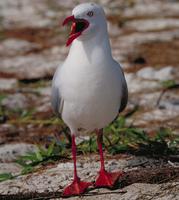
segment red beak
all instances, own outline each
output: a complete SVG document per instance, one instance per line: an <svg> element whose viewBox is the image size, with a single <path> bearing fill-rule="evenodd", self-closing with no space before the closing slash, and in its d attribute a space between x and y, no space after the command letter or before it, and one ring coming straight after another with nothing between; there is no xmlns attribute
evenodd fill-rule
<svg viewBox="0 0 179 200"><path fill-rule="evenodd" d="M62 26L63 24L63 26L70 22L74 22L75 20L74 15L67 17L63 22Z"/></svg>
<svg viewBox="0 0 179 200"><path fill-rule="evenodd" d="M74 40L81 35L84 30L89 26L89 22L87 20L83 19L75 19L74 15L67 17L63 22L62 26L63 24L63 26L66 25L71 22L72 23L71 28L71 34L70 32L69 37L66 43L66 46L69 46L73 41Z"/></svg>

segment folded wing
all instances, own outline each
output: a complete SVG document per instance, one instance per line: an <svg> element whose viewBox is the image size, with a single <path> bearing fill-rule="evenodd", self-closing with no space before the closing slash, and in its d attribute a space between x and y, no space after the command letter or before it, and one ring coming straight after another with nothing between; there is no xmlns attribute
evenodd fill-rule
<svg viewBox="0 0 179 200"><path fill-rule="evenodd" d="M60 118L63 109L63 105L64 101L61 96L57 80L58 68L54 75L52 82L51 100L52 107L56 115L58 115Z"/></svg>

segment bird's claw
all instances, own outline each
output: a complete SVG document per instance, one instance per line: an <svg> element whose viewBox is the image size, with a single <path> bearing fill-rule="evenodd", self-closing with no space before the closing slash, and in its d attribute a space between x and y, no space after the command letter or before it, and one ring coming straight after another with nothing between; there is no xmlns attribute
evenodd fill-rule
<svg viewBox="0 0 179 200"><path fill-rule="evenodd" d="M75 180L68 186L64 189L62 196L65 197L73 196L82 194L86 191L89 186L93 185L94 184L90 182L86 182L80 181L80 178L78 178Z"/></svg>
<svg viewBox="0 0 179 200"><path fill-rule="evenodd" d="M124 172L118 171L120 172L113 172L111 173L104 170L100 170L99 175L97 178L97 179L95 183L95 187L102 187L113 188L116 182L117 182L121 175L122 177L123 173Z"/></svg>

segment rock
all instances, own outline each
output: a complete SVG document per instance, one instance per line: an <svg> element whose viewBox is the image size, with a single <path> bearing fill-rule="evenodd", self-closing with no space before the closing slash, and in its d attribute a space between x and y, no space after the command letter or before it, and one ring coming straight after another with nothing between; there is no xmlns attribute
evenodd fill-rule
<svg viewBox="0 0 179 200"><path fill-rule="evenodd" d="M46 56L46 55L31 54L27 56L17 56L10 59L9 58L5 58L1 60L0 68L0 72L3 72L10 75L14 76L19 79L37 79L47 77L51 77L54 73L55 70L60 62L57 58L55 60L54 56L49 56L51 55Z"/></svg>
<svg viewBox="0 0 179 200"><path fill-rule="evenodd" d="M147 112L142 113L138 113L135 117L135 122L132 124L135 126L139 126L148 125L149 127L148 128L153 128L158 129L159 125L163 127L168 125L167 124L166 121L169 121L175 118L177 118L179 117L178 113L178 109L173 110L169 110L154 108L156 109L151 110ZM153 124L152 125L152 127L150 127L149 125ZM163 123L164 121L165 123L165 124Z"/></svg>
<svg viewBox="0 0 179 200"><path fill-rule="evenodd" d="M17 0L11 1L13 0L1 0L0 3L0 10L2 21L1 19L1 24L2 24L4 28L9 28L16 27L14 28L21 27L26 27L27 25L30 27L44 27L49 26L55 21L53 21L49 18L46 17L42 14L47 10L48 10L47 4L43 1L42 0L38 1L39 2L32 0L34 1L29 2L28 0L24 0L21 2L20 2Z"/></svg>
<svg viewBox="0 0 179 200"><path fill-rule="evenodd" d="M170 31L157 32L153 32L145 33L137 32L127 35L121 36L115 44L116 45L122 50L122 48L127 48L143 44L154 42L169 42L175 39L179 39L179 30L176 29L175 31L175 29Z"/></svg>
<svg viewBox="0 0 179 200"><path fill-rule="evenodd" d="M0 90L8 90L16 88L18 83L17 80L17 79L10 78L6 79L4 78L0 78Z"/></svg>
<svg viewBox="0 0 179 200"><path fill-rule="evenodd" d="M114 158L113 160L109 160L107 163L107 170L111 171L124 170L124 172L127 168L129 163L127 162L130 162L124 159L118 160L117 162ZM97 171L99 168L98 166L98 168ZM100 164L99 165L100 167Z"/></svg>
<svg viewBox="0 0 179 200"><path fill-rule="evenodd" d="M109 33L111 37L116 37L120 35L121 34L121 30L120 29L117 25L112 23L108 23L108 27Z"/></svg>
<svg viewBox="0 0 179 200"><path fill-rule="evenodd" d="M159 104L159 108L162 109L174 111L174 112L178 111L179 113L179 100L173 100L169 101L161 101Z"/></svg>
<svg viewBox="0 0 179 200"><path fill-rule="evenodd" d="M122 66L121 64L122 68L126 69L124 68L129 68L130 67L128 63L123 63L126 62L126 57L125 56L127 55L121 55L121 49L120 51L119 47L116 47L112 49L112 54L114 58L117 62L122 63Z"/></svg>
<svg viewBox="0 0 179 200"><path fill-rule="evenodd" d="M135 95L135 94L131 96L131 100L135 102L137 103L135 104L139 104L139 106L146 108L152 108L156 107L157 103L158 100L161 93L162 92L152 92L150 93L142 93L138 95Z"/></svg>
<svg viewBox="0 0 179 200"><path fill-rule="evenodd" d="M0 56L6 55L7 56L17 56L19 54L24 54L30 51L32 51L39 48L40 46L39 44L33 43L23 40L18 39L14 39L10 38L11 39L7 39L1 42L0 47Z"/></svg>
<svg viewBox="0 0 179 200"><path fill-rule="evenodd" d="M147 79L155 79L154 73L155 75L155 70L153 68L149 67L146 68L142 69L137 72L137 75L140 77Z"/></svg>
<svg viewBox="0 0 179 200"><path fill-rule="evenodd" d="M165 16L169 16L169 17L173 16L177 16L179 12L179 3L177 2L172 2L172 3L168 1L155 1L151 0L153 1L135 1L133 6L128 8L124 10L123 14L125 17L132 18L145 17L149 17L153 18L159 16L157 17L161 17L161 13L162 13L162 17Z"/></svg>
<svg viewBox="0 0 179 200"><path fill-rule="evenodd" d="M160 200L177 200L177 199L179 196L179 195L177 192L177 191L179 188L177 181L176 183L158 184L146 184L138 183L132 184L132 185L125 188L125 190L128 192L120 196L123 197L119 199L123 200L135 200L140 199L147 200L151 199ZM170 188L173 187L173 190ZM116 200L118 199L116 198L115 198Z"/></svg>
<svg viewBox="0 0 179 200"><path fill-rule="evenodd" d="M2 100L1 105L9 109L13 110L20 109L24 109L28 107L28 101L27 96L26 98L23 94L17 93L15 94L9 95L5 98Z"/></svg>
<svg viewBox="0 0 179 200"><path fill-rule="evenodd" d="M63 2L62 1L54 0L53 2L55 6L62 7L64 8L62 9L68 9L69 10L74 9L72 8L76 6L76 1L71 0L67 0Z"/></svg>
<svg viewBox="0 0 179 200"><path fill-rule="evenodd" d="M168 18L159 18L155 19L149 19L135 20L128 22L125 24L125 28L129 28L138 31L159 31L172 28L179 28L179 21L178 19Z"/></svg>
<svg viewBox="0 0 179 200"><path fill-rule="evenodd" d="M14 144L9 144L1 145L0 148L0 161L3 162L8 162L6 161L10 162L14 161L18 157L24 155L28 152L32 152L36 150L36 147L34 145L22 143L18 143Z"/></svg>
<svg viewBox="0 0 179 200"><path fill-rule="evenodd" d="M173 75L172 74L174 71L173 67L169 66L168 67L162 68L158 70L155 70L155 69L151 67L147 67L142 69L137 72L137 76L145 79L152 80L157 80L162 81L169 80L173 79Z"/></svg>
<svg viewBox="0 0 179 200"><path fill-rule="evenodd" d="M61 163L57 165L59 166L57 166L59 170L63 170L66 169L74 171L73 170L73 166L74 166L72 162L68 162L66 163ZM78 162L77 164L77 168L82 168L82 164Z"/></svg>
<svg viewBox="0 0 179 200"><path fill-rule="evenodd" d="M178 94L177 90L171 91L172 90L168 91L164 94L160 100L158 107L163 110L169 111L168 110L175 112L174 113L177 111L179 111L179 103Z"/></svg>
<svg viewBox="0 0 179 200"><path fill-rule="evenodd" d="M44 112L42 113L47 112L52 112L52 108L51 103L49 97L48 99L45 103L44 101L40 103L42 103L42 104L38 106L37 107L36 111L39 112Z"/></svg>
<svg viewBox="0 0 179 200"><path fill-rule="evenodd" d="M61 192L64 187L72 181L73 177L73 162L67 163L59 163L57 167L53 166L47 168L40 171L35 172L29 175L20 176L12 180L8 180L0 183L0 194L15 194L20 192L25 193L32 193L36 192L40 193L47 192L53 192L57 191ZM177 197L178 183L172 182L174 183L155 184L135 183L124 188L122 190L118 189L114 190L104 189L95 189L88 191L88 195L84 195L83 199L96 199L96 198L105 200L110 199L116 199L131 200L144 199L149 197L155 199L159 200L162 196L173 198L172 194ZM119 170L120 163L124 161L125 165L126 166L132 167L125 170L130 172L135 169L139 166L144 165L144 170L146 166L152 165L153 162L155 162L154 166L160 166L164 162L159 160L136 157L132 157L124 160L116 159L106 161L107 170ZM99 170L99 162L97 162L93 155L90 159L83 156L81 160L78 160L78 164L79 174L82 180L89 181L95 181L96 177ZM72 197L72 199L77 199L80 197ZM153 171L152 169L149 170Z"/></svg>
<svg viewBox="0 0 179 200"><path fill-rule="evenodd" d="M2 134L3 132L5 136L5 132L6 133L12 134L17 132L17 129L14 125L10 124L6 123L8 124L4 123L5 124L0 124L0 133L2 138L3 134Z"/></svg>
<svg viewBox="0 0 179 200"><path fill-rule="evenodd" d="M3 173L12 173L13 175L17 175L21 172L21 168L20 165L19 165L16 163L0 163L0 174Z"/></svg>
<svg viewBox="0 0 179 200"><path fill-rule="evenodd" d="M157 89L161 88L161 85L156 81L152 81L144 80L136 76L135 74L131 73L126 73L125 75L128 86L128 89L130 93L134 93L143 91L147 92L152 91L155 89Z"/></svg>
<svg viewBox="0 0 179 200"><path fill-rule="evenodd" d="M49 87L45 88L40 88L36 90L40 93L41 96L42 94L42 98L40 99L38 99L36 106L36 111L39 112L52 112L51 99L51 88Z"/></svg>
<svg viewBox="0 0 179 200"><path fill-rule="evenodd" d="M47 96L51 96L51 86L47 87L39 88L37 90L38 93L39 91L40 95Z"/></svg>
<svg viewBox="0 0 179 200"><path fill-rule="evenodd" d="M112 40L112 44L113 54L115 58L119 61L123 63L128 63L128 67L126 68L132 68L134 63L135 64L136 64L135 60L139 58L141 58L140 57L144 60L144 64L153 59L148 56L154 56L154 59L156 55L154 55L155 51L150 52L150 50L146 51L148 52L147 54L144 50L144 53L142 49L146 50L150 48L147 48L153 45L156 49L155 44L165 45L169 48L165 50L170 54L165 56L170 56L169 58L162 58L162 49L158 50L158 51L161 55L162 60L164 60L162 64L163 66L166 62L168 66L169 64L173 62L177 64L176 56L173 52L173 46L168 46L168 43L177 41L179 38L179 33L178 29L174 29L174 30L158 32L150 32L144 33L140 32L136 32L129 34L123 34L119 36L121 37L113 37ZM146 55L147 56L143 57L140 56L143 55L144 56L146 53ZM151 64L157 64L152 62L151 62ZM156 59L155 63L156 61L157 63L157 57ZM172 54L173 56L169 55Z"/></svg>

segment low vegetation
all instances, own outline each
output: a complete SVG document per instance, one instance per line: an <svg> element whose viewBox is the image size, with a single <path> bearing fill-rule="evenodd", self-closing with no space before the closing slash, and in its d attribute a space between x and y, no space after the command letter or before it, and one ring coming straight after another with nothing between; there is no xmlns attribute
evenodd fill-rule
<svg viewBox="0 0 179 200"><path fill-rule="evenodd" d="M150 134L140 129L133 127L128 127L126 124L126 117L120 117L104 130L104 147L108 153L114 155L114 154L127 153L138 155L145 155L155 157L166 157L170 155L177 155L179 152L179 137L172 133L170 129L161 128L154 133ZM17 177L17 176L33 172L39 167L46 164L55 162L55 161L69 157L71 153L70 145L64 139L60 141L54 138L48 146L46 147L37 144L37 150L34 152L29 152L25 155L19 157L16 161L22 168L21 174L14 176L10 173L6 173L0 174L0 181L3 181ZM82 154L93 153L97 152L96 136L93 133L88 140L85 140L78 144L78 154Z"/></svg>

